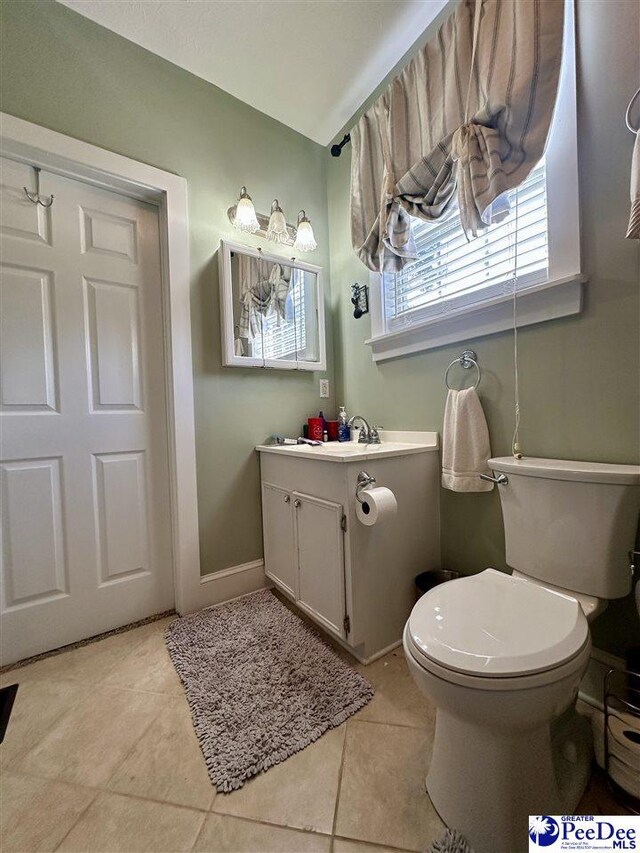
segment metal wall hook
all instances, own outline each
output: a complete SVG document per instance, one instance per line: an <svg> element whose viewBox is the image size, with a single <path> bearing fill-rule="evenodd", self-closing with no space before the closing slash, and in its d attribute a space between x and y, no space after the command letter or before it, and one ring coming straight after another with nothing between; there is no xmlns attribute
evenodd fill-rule
<svg viewBox="0 0 640 853"><path fill-rule="evenodd" d="M35 193L31 193L26 187L23 187L25 193L27 197L32 203L40 205L45 208L50 208L54 200L54 195L52 194L46 199L40 195L40 176L41 168L34 166L36 190Z"/></svg>

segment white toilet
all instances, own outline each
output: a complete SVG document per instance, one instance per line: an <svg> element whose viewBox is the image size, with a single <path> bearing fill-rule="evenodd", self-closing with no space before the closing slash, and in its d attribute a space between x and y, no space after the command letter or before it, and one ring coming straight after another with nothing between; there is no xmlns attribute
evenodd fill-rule
<svg viewBox="0 0 640 853"><path fill-rule="evenodd" d="M528 815L572 813L582 795L590 773L591 733L574 708L579 684L587 666L591 647L588 623L605 608L607 600L629 594L632 580L628 552L634 545L640 507L640 466L587 463L545 459L492 458L490 468L507 479L499 487L504 519L507 563L515 570L511 576L492 569L438 586L419 599L406 623L403 642L409 668L418 686L438 708L433 753L427 777L427 788L433 804L446 824L464 833L476 853L512 853L528 849Z"/></svg>

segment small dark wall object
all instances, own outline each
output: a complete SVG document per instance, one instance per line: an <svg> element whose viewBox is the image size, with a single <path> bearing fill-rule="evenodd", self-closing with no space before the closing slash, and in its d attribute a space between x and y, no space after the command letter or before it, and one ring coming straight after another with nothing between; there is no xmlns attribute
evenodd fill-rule
<svg viewBox="0 0 640 853"><path fill-rule="evenodd" d="M354 306L354 316L357 320L369 311L368 286L367 284L361 285L355 282L352 286L352 294L351 301Z"/></svg>
<svg viewBox="0 0 640 853"><path fill-rule="evenodd" d="M0 689L0 745L3 741L18 688L18 683Z"/></svg>

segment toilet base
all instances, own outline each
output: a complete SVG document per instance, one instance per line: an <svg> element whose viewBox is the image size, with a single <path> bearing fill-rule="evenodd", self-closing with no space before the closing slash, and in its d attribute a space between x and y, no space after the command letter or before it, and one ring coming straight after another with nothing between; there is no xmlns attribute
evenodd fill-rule
<svg viewBox="0 0 640 853"><path fill-rule="evenodd" d="M528 850L528 818L530 814L570 814L579 802L589 779L591 759L591 738L588 723L578 716L572 705L552 726L548 724L524 731L490 731L438 708L433 754L426 782L427 790L435 808L447 826L455 828L465 836L476 853L517 853Z"/></svg>

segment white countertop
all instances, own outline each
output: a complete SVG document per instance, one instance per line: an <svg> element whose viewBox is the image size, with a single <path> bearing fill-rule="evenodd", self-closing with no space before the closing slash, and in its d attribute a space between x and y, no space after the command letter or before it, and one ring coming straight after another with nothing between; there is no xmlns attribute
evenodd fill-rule
<svg viewBox="0 0 640 853"><path fill-rule="evenodd" d="M342 462L361 461L427 452L437 451L439 446L438 433L433 432L379 430L381 444L360 444L356 441L344 442L327 442L320 445L257 445L256 451L328 462Z"/></svg>

